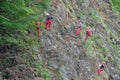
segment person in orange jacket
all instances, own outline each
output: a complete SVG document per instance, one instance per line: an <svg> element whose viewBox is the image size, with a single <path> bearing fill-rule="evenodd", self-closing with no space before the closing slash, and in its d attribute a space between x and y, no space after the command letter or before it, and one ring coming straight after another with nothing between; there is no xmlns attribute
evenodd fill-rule
<svg viewBox="0 0 120 80"><path fill-rule="evenodd" d="M76 36L78 36L82 29L82 24L80 19L77 20L78 23L77 27L78 25L78 27L76 31Z"/></svg>
<svg viewBox="0 0 120 80"><path fill-rule="evenodd" d="M52 21L52 17L48 14L50 13L46 13L47 20L46 21L45 29L47 29L51 30Z"/></svg>
<svg viewBox="0 0 120 80"><path fill-rule="evenodd" d="M104 69L106 63L103 61L97 71L97 72L99 76L101 72L105 70Z"/></svg>
<svg viewBox="0 0 120 80"><path fill-rule="evenodd" d="M92 32L90 28L89 27L86 31L85 43L87 41L88 37L90 37L92 34Z"/></svg>
<svg viewBox="0 0 120 80"><path fill-rule="evenodd" d="M38 33L38 37L40 37L40 28L41 22L37 21L35 23L37 26Z"/></svg>

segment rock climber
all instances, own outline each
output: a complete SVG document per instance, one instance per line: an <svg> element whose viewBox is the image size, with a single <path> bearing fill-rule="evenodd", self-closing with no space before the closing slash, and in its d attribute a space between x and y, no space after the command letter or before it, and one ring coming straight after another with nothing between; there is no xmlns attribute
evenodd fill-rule
<svg viewBox="0 0 120 80"><path fill-rule="evenodd" d="M37 21L36 21L35 23L39 28L41 24L41 22Z"/></svg>
<svg viewBox="0 0 120 80"><path fill-rule="evenodd" d="M47 13L45 14L47 18L46 22L45 29L47 29L51 30L52 21L52 17L48 14L50 13Z"/></svg>
<svg viewBox="0 0 120 80"><path fill-rule="evenodd" d="M80 19L77 20L78 26L77 24L78 27L76 31L76 36L78 36L82 29L82 24Z"/></svg>
<svg viewBox="0 0 120 80"><path fill-rule="evenodd" d="M99 76L101 72L104 71L105 66L106 62L103 61L100 65L100 66L97 71L97 72Z"/></svg>
<svg viewBox="0 0 120 80"><path fill-rule="evenodd" d="M85 43L87 41L88 37L90 37L92 34L92 32L90 28L89 27L86 31Z"/></svg>
<svg viewBox="0 0 120 80"><path fill-rule="evenodd" d="M38 33L38 37L40 37L40 28L41 22L37 21L35 23L37 26Z"/></svg>

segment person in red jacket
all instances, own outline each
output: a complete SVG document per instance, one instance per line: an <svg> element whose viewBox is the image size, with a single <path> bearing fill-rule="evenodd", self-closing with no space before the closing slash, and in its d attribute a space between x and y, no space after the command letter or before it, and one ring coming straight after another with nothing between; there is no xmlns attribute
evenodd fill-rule
<svg viewBox="0 0 120 80"><path fill-rule="evenodd" d="M78 26L77 24L78 27L76 31L76 36L78 36L82 29L82 24L80 19L78 19Z"/></svg>
<svg viewBox="0 0 120 80"><path fill-rule="evenodd" d="M101 72L105 70L104 69L106 62L105 64L104 60L100 66L97 71L97 72L99 76Z"/></svg>
<svg viewBox="0 0 120 80"><path fill-rule="evenodd" d="M35 23L37 26L38 33L38 37L40 37L40 27L41 23L38 21L35 22Z"/></svg>
<svg viewBox="0 0 120 80"><path fill-rule="evenodd" d="M88 37L89 37L93 34L92 33L91 29L88 28L86 31L85 43L87 41Z"/></svg>
<svg viewBox="0 0 120 80"><path fill-rule="evenodd" d="M46 21L45 29L47 29L51 30L52 21L52 17L48 14L50 13L46 13L47 20Z"/></svg>

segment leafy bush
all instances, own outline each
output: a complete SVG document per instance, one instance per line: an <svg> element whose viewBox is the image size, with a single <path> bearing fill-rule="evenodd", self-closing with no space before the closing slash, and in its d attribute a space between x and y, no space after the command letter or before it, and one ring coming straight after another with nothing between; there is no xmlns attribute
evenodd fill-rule
<svg viewBox="0 0 120 80"><path fill-rule="evenodd" d="M5 0L0 3L0 45L5 44L15 44L19 45L23 44L21 45L32 44L34 42L33 38L34 36L34 40L35 39L37 32L35 35L35 26L34 24L35 20L40 20L41 22L44 17L43 17L39 19L38 16L42 14L43 12L49 8L50 4L50 1L52 0ZM29 31L32 32L33 36L30 36Z"/></svg>

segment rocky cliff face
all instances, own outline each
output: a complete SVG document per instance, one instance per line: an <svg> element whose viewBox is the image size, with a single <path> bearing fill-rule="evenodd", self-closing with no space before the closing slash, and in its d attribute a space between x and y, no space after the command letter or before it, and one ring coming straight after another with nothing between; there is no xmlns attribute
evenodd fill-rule
<svg viewBox="0 0 120 80"><path fill-rule="evenodd" d="M111 9L111 6L108 0L58 0L60 1L53 0L53 2L49 12L53 17L53 26L51 31L47 30L43 31L42 34L41 38L42 54L41 54L45 64L46 68L47 68L55 74L52 80L99 80L97 79L104 80L119 80L120 78L120 62L119 64L120 58L120 47L120 40L119 42L120 34L119 36L120 31L119 16L114 13ZM75 36L75 32L77 28L76 23L77 17L78 15L81 19L84 26L81 35L77 37ZM103 76L98 76L96 71L98 67L98 66L101 61L106 61L107 67L106 71L101 74ZM85 35L85 31L87 27L91 27L93 32L93 34L91 38L85 43L84 42Z"/></svg>
<svg viewBox="0 0 120 80"><path fill-rule="evenodd" d="M6 71L10 73L9 77L10 75L14 75L10 80L26 80L24 79L33 80L120 80L120 19L119 15L113 12L111 8L111 6L108 0L52 0L52 4L48 12L52 15L53 19L52 29L50 30L42 30L41 34L40 41L39 40L40 47L36 46L32 47L28 47L25 51L22 51L15 46L16 45L10 45L7 49L5 48L9 45L5 45L6 47L0 52L1 62L5 63L4 62L3 58L7 58L11 63L17 66L10 68L9 67ZM81 19L83 24L83 28L81 33L78 37L74 35L77 28L76 22L78 15ZM99 64L103 61L107 62L106 63L105 71L102 72L100 76L99 74L98 76L97 71ZM89 26L92 30L92 37L90 37L85 43L84 41L85 35L85 31ZM35 67L33 66L27 66L28 61L32 61L35 63L29 63L30 65L35 64L37 64L35 71L30 67ZM42 75L37 75L36 71L40 68L42 68L44 66L45 70L41 69L38 74ZM9 65L5 64L1 69L6 69ZM2 55L3 53L7 55ZM12 55L12 57L8 56ZM49 74L49 76L47 75L45 74ZM2 72L5 73L5 71ZM15 76L16 73L17 76Z"/></svg>

